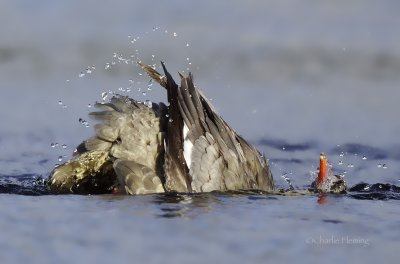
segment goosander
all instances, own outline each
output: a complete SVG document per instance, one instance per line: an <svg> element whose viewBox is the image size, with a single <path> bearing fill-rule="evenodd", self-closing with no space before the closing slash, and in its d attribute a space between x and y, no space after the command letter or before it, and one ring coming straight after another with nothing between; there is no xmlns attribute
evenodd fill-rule
<svg viewBox="0 0 400 264"><path fill-rule="evenodd" d="M49 178L49 188L54 193L76 193L80 194L122 192L130 195L167 192L179 192L192 193L218 191L250 190L272 191L274 187L272 174L266 158L244 139L235 132L222 118L203 94L193 83L193 77L191 73L186 76L180 75L180 85L177 85L163 63L164 76L149 66L140 64L146 73L163 87L167 89L168 107L162 103L148 105L124 96L115 96L107 103L95 104L101 111L90 113L92 117L101 122L94 127L95 135L79 145L71 160L55 168Z"/></svg>

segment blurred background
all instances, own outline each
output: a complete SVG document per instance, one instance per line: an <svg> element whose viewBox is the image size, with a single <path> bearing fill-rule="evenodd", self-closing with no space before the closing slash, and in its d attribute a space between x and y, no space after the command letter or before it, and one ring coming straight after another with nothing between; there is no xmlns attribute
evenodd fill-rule
<svg viewBox="0 0 400 264"><path fill-rule="evenodd" d="M164 91L154 84L136 67L136 60L159 65L160 60L165 61L171 73L192 71L197 85L203 89L220 113L237 131L254 144L270 158L278 183L285 184L279 175L291 175L297 185L307 184L310 172L316 169L319 152L324 151L331 155L336 169L343 173L352 172L351 182L365 181L398 183L400 163L399 139L400 55L399 15L400 1L232 1L226 2L204 1L189 4L185 1L94 1L2 0L0 4L0 121L0 174L13 175L28 173L47 175L55 165L68 159L75 146L92 134L92 124L87 115L95 101L107 100L113 92L125 94L139 100L165 101Z"/></svg>

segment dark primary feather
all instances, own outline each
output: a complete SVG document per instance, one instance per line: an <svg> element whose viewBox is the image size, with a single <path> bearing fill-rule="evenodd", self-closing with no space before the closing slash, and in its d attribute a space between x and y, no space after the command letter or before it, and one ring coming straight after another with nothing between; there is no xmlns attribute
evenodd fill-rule
<svg viewBox="0 0 400 264"><path fill-rule="evenodd" d="M166 181L166 189L170 191L187 192L192 192L191 181L187 166L183 154L183 121L178 104L178 87L169 73L166 69L164 64L162 63L167 82L166 83L167 93L169 105L169 119L166 138L165 163L164 165Z"/></svg>

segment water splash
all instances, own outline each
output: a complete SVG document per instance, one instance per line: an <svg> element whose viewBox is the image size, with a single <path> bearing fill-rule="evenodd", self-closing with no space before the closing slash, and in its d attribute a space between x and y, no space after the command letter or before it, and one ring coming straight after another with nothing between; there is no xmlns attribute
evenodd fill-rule
<svg viewBox="0 0 400 264"><path fill-rule="evenodd" d="M284 173L281 177L285 180L286 184L287 182L289 186L289 190L294 190L294 188L291 182L291 180L288 176L288 173ZM290 174L292 174L291 172Z"/></svg>
<svg viewBox="0 0 400 264"><path fill-rule="evenodd" d="M108 95L108 93L106 92L102 92L101 95L103 101L105 101L107 99Z"/></svg>
<svg viewBox="0 0 400 264"><path fill-rule="evenodd" d="M60 99L58 102L58 105L62 107L64 109L68 108L67 107L67 105L65 105Z"/></svg>
<svg viewBox="0 0 400 264"><path fill-rule="evenodd" d="M78 120L80 124L86 127L87 128L90 126L88 122L82 118L79 118Z"/></svg>
<svg viewBox="0 0 400 264"><path fill-rule="evenodd" d="M149 108L152 108L152 101L148 100L145 100L144 105L145 105Z"/></svg>
<svg viewBox="0 0 400 264"><path fill-rule="evenodd" d="M147 86L147 90L150 90L148 91L152 90L153 83L153 79L150 79Z"/></svg>

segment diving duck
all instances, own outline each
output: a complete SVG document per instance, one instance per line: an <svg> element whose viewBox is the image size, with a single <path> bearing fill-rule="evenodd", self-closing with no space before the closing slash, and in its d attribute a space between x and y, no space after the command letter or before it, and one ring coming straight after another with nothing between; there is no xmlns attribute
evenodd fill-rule
<svg viewBox="0 0 400 264"><path fill-rule="evenodd" d="M167 90L168 107L162 103L145 103L123 96L114 96L108 103L96 103L96 106L100 110L89 115L100 122L94 127L95 135L82 143L77 147L71 160L55 168L49 178L49 188L54 193L66 193L89 194L118 192L132 195L168 192L180 192L191 193L236 190L253 190L270 191L274 189L273 177L267 159L231 128L215 110L211 103L193 83L193 77L191 73L186 76L180 75L180 85L177 85L163 63L164 76L148 65L140 64L143 70L154 80Z"/></svg>

